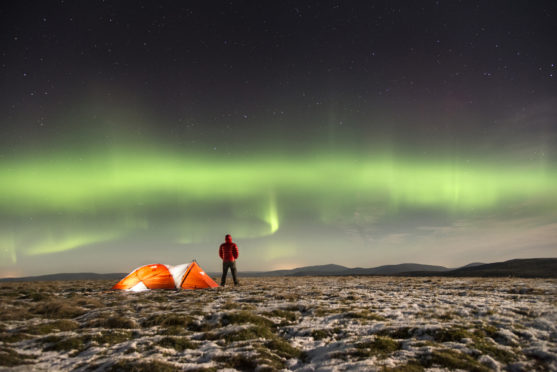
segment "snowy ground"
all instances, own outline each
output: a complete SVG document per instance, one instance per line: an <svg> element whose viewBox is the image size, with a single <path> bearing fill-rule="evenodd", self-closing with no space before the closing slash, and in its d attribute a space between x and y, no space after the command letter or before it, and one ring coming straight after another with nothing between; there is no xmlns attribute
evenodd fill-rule
<svg viewBox="0 0 557 372"><path fill-rule="evenodd" d="M416 278L371 277L303 277L299 278L244 278L240 287L192 291L155 291L132 293L108 290L113 283L106 281L0 283L0 370L133 370L138 371L195 370L290 370L305 371L364 370L375 371L466 370L557 371L557 281L536 279Z"/></svg>

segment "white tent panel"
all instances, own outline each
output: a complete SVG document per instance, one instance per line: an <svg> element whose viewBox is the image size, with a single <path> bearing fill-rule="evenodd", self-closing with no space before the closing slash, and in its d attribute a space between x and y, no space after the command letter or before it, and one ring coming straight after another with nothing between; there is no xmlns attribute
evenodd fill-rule
<svg viewBox="0 0 557 372"><path fill-rule="evenodd" d="M139 282L139 283L132 287L127 290L129 291L138 292L148 290L148 289L142 281Z"/></svg>
<svg viewBox="0 0 557 372"><path fill-rule="evenodd" d="M179 265L176 266L166 265L170 273L173 277L175 285L176 288L180 288L181 283L184 275L191 263L188 263Z"/></svg>

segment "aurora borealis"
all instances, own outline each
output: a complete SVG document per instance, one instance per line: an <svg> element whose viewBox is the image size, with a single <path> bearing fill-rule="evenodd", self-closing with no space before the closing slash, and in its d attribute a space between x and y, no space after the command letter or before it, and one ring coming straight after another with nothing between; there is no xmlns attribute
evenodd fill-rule
<svg viewBox="0 0 557 372"><path fill-rule="evenodd" d="M496 19L497 5L429 3L423 6L403 4L285 3L267 7L225 3L217 10L201 5L187 7L175 2L86 4L83 9L71 4L44 2L27 12L24 1L3 5L0 180L0 276L87 271L120 273L149 262L178 263L196 259L209 271L219 268L216 251L225 233L231 233L240 248L240 270L262 270L328 263L368 267L391 263L416 262L452 266L522 257L555 257L557 240L557 89L554 76L557 55L550 32L557 10L551 2L512 4ZM528 33L516 27L516 22L530 26Z"/></svg>

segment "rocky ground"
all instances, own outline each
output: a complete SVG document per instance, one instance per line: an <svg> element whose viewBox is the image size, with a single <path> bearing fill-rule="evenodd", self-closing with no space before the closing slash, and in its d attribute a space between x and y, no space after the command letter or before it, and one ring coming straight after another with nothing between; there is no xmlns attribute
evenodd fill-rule
<svg viewBox="0 0 557 372"><path fill-rule="evenodd" d="M245 278L241 286L192 291L168 291L162 290L134 293L108 290L114 283L106 281L0 283L0 369L19 370L156 371L189 370L193 371L234 370L272 370L325 371L360 370L379 371L466 370L557 371L557 280L523 279L348 277L280 277L276 278Z"/></svg>

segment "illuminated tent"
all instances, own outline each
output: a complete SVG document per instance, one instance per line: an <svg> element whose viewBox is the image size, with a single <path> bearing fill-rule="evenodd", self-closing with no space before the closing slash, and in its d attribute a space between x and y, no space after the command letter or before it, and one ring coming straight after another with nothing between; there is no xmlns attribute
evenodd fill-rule
<svg viewBox="0 0 557 372"><path fill-rule="evenodd" d="M176 266L161 264L151 264L140 267L134 270L111 288L132 291L141 291L149 289L197 289L218 287L217 283L212 280L200 267L194 260L193 262Z"/></svg>

